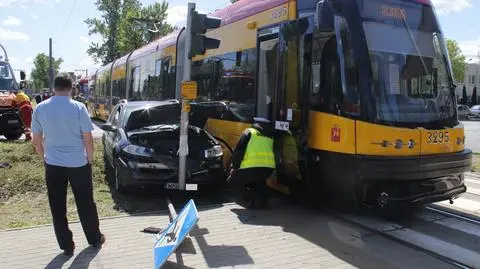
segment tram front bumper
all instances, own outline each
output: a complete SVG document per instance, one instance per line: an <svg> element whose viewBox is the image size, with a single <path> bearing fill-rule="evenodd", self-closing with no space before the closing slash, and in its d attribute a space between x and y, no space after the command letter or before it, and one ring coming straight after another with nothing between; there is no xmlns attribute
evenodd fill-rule
<svg viewBox="0 0 480 269"><path fill-rule="evenodd" d="M464 173L470 171L472 166L472 151L467 149L461 152L446 154L409 157L382 157L362 156L358 169L358 178L362 184L363 188L363 199L369 203L404 205L427 204L447 200L451 200L456 198L467 189L464 183Z"/></svg>

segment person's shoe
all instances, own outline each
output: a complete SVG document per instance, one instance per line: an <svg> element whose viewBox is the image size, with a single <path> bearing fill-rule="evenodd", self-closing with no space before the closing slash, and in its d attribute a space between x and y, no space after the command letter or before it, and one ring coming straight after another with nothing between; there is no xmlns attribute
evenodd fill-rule
<svg viewBox="0 0 480 269"><path fill-rule="evenodd" d="M74 242L70 248L68 248L64 249L64 254L68 256L72 256L74 253L75 245Z"/></svg>
<svg viewBox="0 0 480 269"><path fill-rule="evenodd" d="M101 233L100 239L96 242L90 245L93 247L99 247L103 245L105 241L105 236L102 234Z"/></svg>

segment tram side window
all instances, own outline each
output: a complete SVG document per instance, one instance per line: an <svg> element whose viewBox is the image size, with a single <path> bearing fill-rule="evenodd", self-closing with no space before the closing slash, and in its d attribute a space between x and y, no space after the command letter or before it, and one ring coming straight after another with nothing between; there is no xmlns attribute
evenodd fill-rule
<svg viewBox="0 0 480 269"><path fill-rule="evenodd" d="M171 57L169 57L162 62L162 73L161 71L162 81L163 95L164 99L174 99L175 97L175 81L176 79L174 73L175 69L174 68L170 66L171 61Z"/></svg>
<svg viewBox="0 0 480 269"><path fill-rule="evenodd" d="M313 41L312 68L312 88L310 100L310 104L312 109L337 115L358 115L360 111L358 87L358 74L355 63L353 52L349 38L348 29L345 21L342 17L340 24L340 34L343 56L342 60L339 58L337 36L333 33L321 36L317 34ZM342 73L340 61L344 61L345 71L344 69L346 89L342 88Z"/></svg>
<svg viewBox="0 0 480 269"><path fill-rule="evenodd" d="M197 82L197 101L211 101L214 99L216 82L215 69L216 63L214 58L209 58L207 59L203 59L199 61L194 62L192 66L192 79Z"/></svg>
<svg viewBox="0 0 480 269"><path fill-rule="evenodd" d="M131 76L132 78L130 88L130 93L129 95L130 99L136 99L140 97L139 95L140 93L140 67L138 66L131 71Z"/></svg>
<svg viewBox="0 0 480 269"><path fill-rule="evenodd" d="M214 56L209 58L194 62L192 66L192 79L197 82L198 90L198 96L197 101L203 102L207 101L212 102L208 106L202 105L200 110L196 113L206 114L204 116L227 120L243 122L249 122L253 118L254 108L254 94L255 80L256 58L256 48L242 51L233 52L222 55Z"/></svg>
<svg viewBox="0 0 480 269"><path fill-rule="evenodd" d="M333 114L338 114L343 94L341 83L340 66L337 51L337 47L336 36L333 34L320 36L318 32L313 41L312 66L312 90L310 100L310 105L312 109Z"/></svg>
<svg viewBox="0 0 480 269"><path fill-rule="evenodd" d="M249 122L253 119L255 110L254 99L256 58L256 49L247 49L249 50L239 51L235 53L231 53L220 57L218 68L218 83L216 89L216 94L215 99L219 101L224 101L228 102L228 109L229 113L224 114L225 119L228 120L243 122Z"/></svg>
<svg viewBox="0 0 480 269"><path fill-rule="evenodd" d="M343 97L342 112L351 115L359 115L360 111L360 101L358 89L358 71L357 71L354 57L349 36L349 31L347 23L344 17L340 18L340 36L342 43L343 58L345 69L345 81L346 89L343 89Z"/></svg>

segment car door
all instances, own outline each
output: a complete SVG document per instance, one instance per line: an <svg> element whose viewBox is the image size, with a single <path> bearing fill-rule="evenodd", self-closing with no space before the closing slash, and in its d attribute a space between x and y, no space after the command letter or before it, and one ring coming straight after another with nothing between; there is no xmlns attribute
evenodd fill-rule
<svg viewBox="0 0 480 269"><path fill-rule="evenodd" d="M108 161L113 165L113 164L114 142L117 134L117 130L112 132L105 132L104 141L105 153ZM106 124L112 125L113 127L118 128L121 109L123 105L119 104L112 110L112 113L108 119Z"/></svg>

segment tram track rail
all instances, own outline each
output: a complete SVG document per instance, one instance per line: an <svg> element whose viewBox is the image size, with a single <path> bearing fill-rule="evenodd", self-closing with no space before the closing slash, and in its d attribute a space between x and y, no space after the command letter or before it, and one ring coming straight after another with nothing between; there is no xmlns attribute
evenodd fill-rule
<svg viewBox="0 0 480 269"><path fill-rule="evenodd" d="M328 214L340 220L363 229L372 234L386 238L406 247L422 252L436 259L458 268L466 269L475 268L480 268L480 254L445 241L440 238L422 234L414 229L401 224L383 219L373 216L367 216L363 214L346 214L333 211L329 211ZM458 216L454 214L442 212L444 211L431 211L437 214L441 214L447 218L454 218ZM476 225L480 224L465 217L461 217L460 220ZM461 253L464 255L455 255Z"/></svg>
<svg viewBox="0 0 480 269"><path fill-rule="evenodd" d="M477 217L470 214L461 212L454 210L449 210L444 208L444 207L433 205L426 207L426 210L440 214L445 216L462 220L479 226L479 230L480 228L480 217Z"/></svg>

